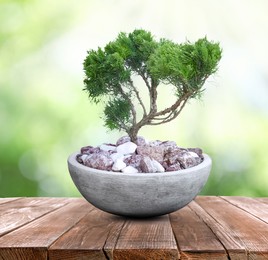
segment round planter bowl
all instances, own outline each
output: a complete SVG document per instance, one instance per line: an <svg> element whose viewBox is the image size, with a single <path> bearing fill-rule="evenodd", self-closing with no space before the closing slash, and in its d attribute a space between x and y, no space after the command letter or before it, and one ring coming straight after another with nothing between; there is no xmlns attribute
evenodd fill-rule
<svg viewBox="0 0 268 260"><path fill-rule="evenodd" d="M172 172L156 173L145 173L127 174L118 172L104 171L87 167L77 162L76 158L77 152L71 155L68 159L68 166L70 174L75 184L79 191L85 199L96 207L107 212L118 215L132 217L148 217L157 216L173 212L185 206L192 201L204 186L208 178L211 168L212 163L210 157L204 153L204 159L202 163L194 167L182 170Z"/></svg>

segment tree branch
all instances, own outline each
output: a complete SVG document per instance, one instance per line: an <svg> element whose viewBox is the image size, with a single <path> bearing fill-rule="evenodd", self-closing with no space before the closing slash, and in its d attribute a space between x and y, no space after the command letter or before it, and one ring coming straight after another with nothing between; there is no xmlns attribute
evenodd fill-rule
<svg viewBox="0 0 268 260"><path fill-rule="evenodd" d="M157 98L157 84L153 81L155 80L151 79L151 85L150 100L151 101L150 104L150 115L152 112L152 114L157 112L157 102L156 104Z"/></svg>
<svg viewBox="0 0 268 260"><path fill-rule="evenodd" d="M139 74L145 82L146 85L150 93L151 87L149 81L148 83L148 78L143 74L145 73L139 72Z"/></svg>
<svg viewBox="0 0 268 260"><path fill-rule="evenodd" d="M193 93L188 93L190 92L186 93L182 96L170 107L158 112L153 115L155 116L159 116L164 115L168 113L176 110L180 105L183 100L187 100Z"/></svg>
<svg viewBox="0 0 268 260"><path fill-rule="evenodd" d="M147 116L147 112L144 104L141 98L137 89L134 85L132 80L130 80L130 84L132 88L135 93L138 100L143 110L144 115L143 117Z"/></svg>
<svg viewBox="0 0 268 260"><path fill-rule="evenodd" d="M129 103L131 107L131 111L133 118L133 124L134 126L137 122L137 117L135 108L133 103L130 97L126 94L121 86L119 88L121 94Z"/></svg>
<svg viewBox="0 0 268 260"><path fill-rule="evenodd" d="M169 115L166 116L161 118L159 117L160 118L155 117L151 120L162 120L163 121L167 119L173 114L174 114L175 111L171 111L169 114Z"/></svg>
<svg viewBox="0 0 268 260"><path fill-rule="evenodd" d="M148 125L158 125L169 122L176 118L181 112L187 102L189 98L186 98L183 102L179 110L172 111L165 119L161 121L156 123L154 122L149 122ZM151 120L158 120L160 119L154 118ZM171 118L172 113L173 115Z"/></svg>
<svg viewBox="0 0 268 260"><path fill-rule="evenodd" d="M125 122L123 122L117 118L118 122L120 123L119 126L119 127L127 132L128 130L128 129L124 123Z"/></svg>

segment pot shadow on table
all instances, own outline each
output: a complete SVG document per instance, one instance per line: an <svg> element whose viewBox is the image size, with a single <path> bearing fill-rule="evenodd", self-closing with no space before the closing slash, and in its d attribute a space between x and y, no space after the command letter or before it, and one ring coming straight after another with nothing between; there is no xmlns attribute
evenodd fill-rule
<svg viewBox="0 0 268 260"><path fill-rule="evenodd" d="M168 214L157 216L149 217L151 216L145 217L137 217L125 216L115 215L111 213L106 213L110 215L106 216L108 217L112 220L110 221L121 221L119 222L125 221L142 222L148 222L163 221L167 219L168 218Z"/></svg>

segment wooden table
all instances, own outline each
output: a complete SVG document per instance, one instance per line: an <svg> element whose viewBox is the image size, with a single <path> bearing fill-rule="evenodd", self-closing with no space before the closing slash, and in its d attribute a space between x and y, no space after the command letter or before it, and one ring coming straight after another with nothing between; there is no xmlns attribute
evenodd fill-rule
<svg viewBox="0 0 268 260"><path fill-rule="evenodd" d="M199 196L185 208L168 215L146 219L133 219L116 216L100 211L81 198L0 198L0 259L31 259L35 260L44 259L117 259L121 260L126 259L223 259L268 259L268 198L226 197L207 197Z"/></svg>

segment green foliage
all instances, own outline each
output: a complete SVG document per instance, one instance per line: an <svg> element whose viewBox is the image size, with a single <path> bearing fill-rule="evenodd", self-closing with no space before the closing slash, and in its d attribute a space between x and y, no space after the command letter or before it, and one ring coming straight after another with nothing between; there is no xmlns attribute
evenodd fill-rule
<svg viewBox="0 0 268 260"><path fill-rule="evenodd" d="M129 81L130 79L130 71L124 67L124 60L118 52L114 52L110 54L103 51L99 48L97 51L91 50L93 51L88 52L88 56L84 62L84 66L86 77L84 81L89 94L89 97L96 102L99 102L100 98L105 95L112 95L116 96L120 94L121 85Z"/></svg>
<svg viewBox="0 0 268 260"><path fill-rule="evenodd" d="M191 92L192 92L191 98L201 94L203 85L205 81L209 76L217 71L217 66L221 56L221 50L218 43L209 42L206 38L203 38L194 43L187 42L183 44L176 44L170 41L162 39L157 49L150 57L148 62L150 71L154 78L169 84L176 86L178 96Z"/></svg>
<svg viewBox="0 0 268 260"><path fill-rule="evenodd" d="M104 111L105 119L104 117L105 122L105 126L112 130L117 129L122 130L120 129L124 129L127 125L131 124L130 119L131 121L131 116L130 109L131 111L130 104L128 101L123 99L115 98L114 100L110 100L107 104Z"/></svg>
<svg viewBox="0 0 268 260"><path fill-rule="evenodd" d="M117 38L114 42L110 42L105 48L105 52L110 55L117 53L124 59L125 63L125 67L129 69L133 72L139 73L146 70L146 64L151 54L153 53L157 46L157 42L153 38L150 32L147 32L143 30L136 30L128 35L125 33L120 33Z"/></svg>
<svg viewBox="0 0 268 260"><path fill-rule="evenodd" d="M200 39L194 43L187 42L182 44L178 44L165 39L158 41L154 39L150 32L140 29L128 34L120 32L116 40L109 43L103 49L93 50L89 51L84 63L85 79L84 78L85 89L88 93L89 97L93 102L98 103L101 99L106 105L104 111L104 115L105 126L111 129L124 129L134 141L138 132L141 127L145 125L154 125L168 122L176 118L187 101L191 98L200 97L203 91L202 87L209 76L217 71L217 66L221 56L221 50L218 43L214 43L207 40L207 38ZM157 87L160 83L174 85L176 88L177 101L167 109L161 111L157 111ZM150 106L146 108L132 79L134 74L142 77L148 90L150 99ZM143 115L139 121L137 115L135 107L137 103L142 107Z"/></svg>

